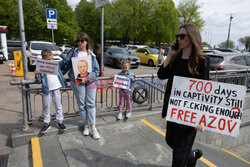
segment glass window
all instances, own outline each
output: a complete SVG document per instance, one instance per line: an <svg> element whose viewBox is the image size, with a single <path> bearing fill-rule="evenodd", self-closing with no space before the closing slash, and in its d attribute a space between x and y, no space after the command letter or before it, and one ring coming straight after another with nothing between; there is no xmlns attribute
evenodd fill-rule
<svg viewBox="0 0 250 167"><path fill-rule="evenodd" d="M209 61L210 59L210 64L219 64L225 59L223 57L219 56L214 56L208 55Z"/></svg>
<svg viewBox="0 0 250 167"><path fill-rule="evenodd" d="M36 50L42 50L47 49L53 51L58 51L58 49L54 44L46 43L32 43L31 45L31 49Z"/></svg>
<svg viewBox="0 0 250 167"><path fill-rule="evenodd" d="M235 61L235 64L246 65L247 65L247 64L246 60L244 56L237 56L233 58L232 57L232 61L230 61L234 63Z"/></svg>
<svg viewBox="0 0 250 167"><path fill-rule="evenodd" d="M245 56L245 57L247 61L247 66L250 66L250 56Z"/></svg>

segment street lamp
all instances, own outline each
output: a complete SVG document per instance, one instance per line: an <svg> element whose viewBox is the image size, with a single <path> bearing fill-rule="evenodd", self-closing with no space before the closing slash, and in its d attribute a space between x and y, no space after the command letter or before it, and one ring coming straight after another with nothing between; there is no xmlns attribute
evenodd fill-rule
<svg viewBox="0 0 250 167"><path fill-rule="evenodd" d="M233 18L231 13L230 20L228 33L227 44L227 50L229 47L229 42L230 32L231 22Z"/></svg>

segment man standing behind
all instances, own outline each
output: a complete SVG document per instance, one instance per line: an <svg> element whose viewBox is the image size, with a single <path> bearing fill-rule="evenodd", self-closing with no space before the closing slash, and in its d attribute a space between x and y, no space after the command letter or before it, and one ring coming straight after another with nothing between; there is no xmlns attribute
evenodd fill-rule
<svg viewBox="0 0 250 167"><path fill-rule="evenodd" d="M161 47L160 46L159 53L157 61L155 69L156 68L158 67L158 64L162 64L162 62L165 50Z"/></svg>

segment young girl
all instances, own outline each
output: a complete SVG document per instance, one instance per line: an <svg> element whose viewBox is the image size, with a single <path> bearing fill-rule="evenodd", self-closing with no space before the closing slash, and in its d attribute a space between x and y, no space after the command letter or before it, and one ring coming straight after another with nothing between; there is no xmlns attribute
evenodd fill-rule
<svg viewBox="0 0 250 167"><path fill-rule="evenodd" d="M131 91L126 89L120 89L119 92L120 99L119 106L119 112L117 116L117 119L120 120L122 119L122 110L124 95L126 98L128 110L127 114L126 112L126 116L128 119L131 115L132 110L131 103ZM130 68L130 60L122 60L121 63L122 69L122 73L121 71L118 75L124 76L128 78L132 79L134 78L134 74L130 71L129 72ZM131 85L130 86L131 88Z"/></svg>

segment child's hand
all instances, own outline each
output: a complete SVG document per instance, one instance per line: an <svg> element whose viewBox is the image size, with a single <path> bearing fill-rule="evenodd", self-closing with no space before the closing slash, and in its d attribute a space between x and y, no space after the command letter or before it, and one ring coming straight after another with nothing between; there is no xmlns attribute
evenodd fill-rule
<svg viewBox="0 0 250 167"><path fill-rule="evenodd" d="M40 72L39 70L35 69L34 74L35 74L35 78L37 78L37 77Z"/></svg>
<svg viewBox="0 0 250 167"><path fill-rule="evenodd" d="M86 80L83 78L81 78L81 83L84 84L86 83Z"/></svg>
<svg viewBox="0 0 250 167"><path fill-rule="evenodd" d="M197 131L201 131L204 132L204 126L200 125L196 125L198 126L195 126L195 128Z"/></svg>

